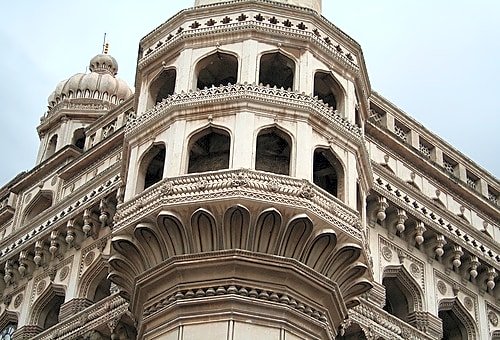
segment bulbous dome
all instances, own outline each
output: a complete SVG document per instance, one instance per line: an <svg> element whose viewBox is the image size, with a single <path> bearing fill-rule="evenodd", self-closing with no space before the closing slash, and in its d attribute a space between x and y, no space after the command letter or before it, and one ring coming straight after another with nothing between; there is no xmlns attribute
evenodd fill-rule
<svg viewBox="0 0 500 340"><path fill-rule="evenodd" d="M79 99L90 99L98 101L106 101L117 105L132 95L132 91L125 81L116 77L118 69L118 64L114 57L107 54L99 54L92 58L89 65L90 73L78 73L67 79L60 82L52 93L48 98L48 108L50 113L51 109L61 102L66 99L74 100Z"/></svg>

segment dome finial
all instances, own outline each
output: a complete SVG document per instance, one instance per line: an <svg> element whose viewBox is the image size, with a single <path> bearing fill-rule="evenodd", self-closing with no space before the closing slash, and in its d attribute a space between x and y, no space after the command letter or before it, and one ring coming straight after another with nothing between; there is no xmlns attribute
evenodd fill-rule
<svg viewBox="0 0 500 340"><path fill-rule="evenodd" d="M104 54L108 54L109 48L109 44L106 40L106 35L108 34L104 33L103 43L102 48L102 52L100 53Z"/></svg>

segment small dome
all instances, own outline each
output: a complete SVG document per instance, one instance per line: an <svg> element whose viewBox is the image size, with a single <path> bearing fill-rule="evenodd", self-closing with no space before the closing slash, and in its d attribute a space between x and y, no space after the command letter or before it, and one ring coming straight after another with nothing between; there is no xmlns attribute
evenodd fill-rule
<svg viewBox="0 0 500 340"><path fill-rule="evenodd" d="M59 83L56 88L48 98L48 106L49 112L59 103L65 99L75 100L82 99L89 99L109 102L113 104L117 105L132 95L132 91L125 81L116 77L118 69L118 64L114 58L107 54L99 54L92 58L89 65L90 73L78 73L67 79Z"/></svg>
<svg viewBox="0 0 500 340"><path fill-rule="evenodd" d="M114 77L118 71L118 65L116 60L111 55L107 54L99 54L92 58L90 62L89 68L90 72L103 73L110 72Z"/></svg>

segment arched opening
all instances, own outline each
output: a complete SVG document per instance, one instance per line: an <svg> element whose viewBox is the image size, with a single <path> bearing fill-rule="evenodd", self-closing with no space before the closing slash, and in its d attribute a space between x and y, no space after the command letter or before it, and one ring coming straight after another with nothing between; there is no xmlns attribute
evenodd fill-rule
<svg viewBox="0 0 500 340"><path fill-rule="evenodd" d="M86 137L85 138L84 128L79 128L74 131L72 141L73 145L82 150L83 150L85 145L85 141Z"/></svg>
<svg viewBox="0 0 500 340"><path fill-rule="evenodd" d="M95 288L95 291L91 292L90 297L92 302L96 303L109 296L110 294L111 281L106 278L108 277L105 276L101 277L99 282Z"/></svg>
<svg viewBox="0 0 500 340"><path fill-rule="evenodd" d="M55 325L59 322L59 316L60 310L65 298L64 295L54 294L46 305L42 308L39 318L39 325L45 330Z"/></svg>
<svg viewBox="0 0 500 340"><path fill-rule="evenodd" d="M258 170L270 172L278 174L290 175L291 138L287 134L276 128L263 129L258 135L256 143L256 152L255 169Z"/></svg>
<svg viewBox="0 0 500 340"><path fill-rule="evenodd" d="M13 339L13 335L17 328L18 322L18 320L17 313L8 310L4 310L1 314L0 321L0 339L10 340Z"/></svg>
<svg viewBox="0 0 500 340"><path fill-rule="evenodd" d="M268 86L287 89L293 89L293 85L295 70L295 64L293 60L279 52L263 54L260 60L259 83Z"/></svg>
<svg viewBox="0 0 500 340"><path fill-rule="evenodd" d="M459 301L456 297L449 299L443 299L439 304L438 316L442 320L443 334L442 340L473 340L477 338L475 325L475 321L471 317L468 312Z"/></svg>
<svg viewBox="0 0 500 340"><path fill-rule="evenodd" d="M57 133L50 138L50 139L47 146L44 159L46 159L53 155L55 153L57 145L58 137Z"/></svg>
<svg viewBox="0 0 500 340"><path fill-rule="evenodd" d="M313 183L320 187L337 198L342 199L341 191L343 187L343 171L340 162L332 152L331 150L324 148L319 148L314 151L313 166Z"/></svg>
<svg viewBox="0 0 500 340"><path fill-rule="evenodd" d="M52 195L51 191L40 191L30 203L27 207L24 216L23 223L27 223L43 212L47 209L51 207L53 202Z"/></svg>
<svg viewBox="0 0 500 340"><path fill-rule="evenodd" d="M364 332L359 325L360 324L353 323L351 326L346 329L345 330L343 335L339 335L334 339L339 340L367 340L366 336Z"/></svg>
<svg viewBox="0 0 500 340"><path fill-rule="evenodd" d="M152 146L144 155L142 159L141 164L139 168L138 183L138 188L137 193L145 189L146 189L162 180L163 176L165 162L165 158L166 152L164 144L159 143Z"/></svg>
<svg viewBox="0 0 500 340"><path fill-rule="evenodd" d="M341 108L342 91L340 86L334 77L329 73L321 71L317 71L314 76L314 96L316 96L326 104L331 107L335 110Z"/></svg>
<svg viewBox="0 0 500 340"><path fill-rule="evenodd" d="M442 340L467 340L467 333L465 328L461 322L455 314L450 310L445 311L439 311L438 315L442 322L443 331L443 335Z"/></svg>
<svg viewBox="0 0 500 340"><path fill-rule="evenodd" d="M197 81L196 85L198 89L209 88L213 86L227 85L236 83L238 78L238 61L236 57L230 54L217 51L217 52L210 55L200 60L196 67Z"/></svg>
<svg viewBox="0 0 500 340"><path fill-rule="evenodd" d="M176 69L168 69L162 71L152 82L149 89L149 99L147 107L149 108L155 105L170 96L174 94L175 89L176 77Z"/></svg>
<svg viewBox="0 0 500 340"><path fill-rule="evenodd" d="M404 287L400 283L397 278L391 277L384 278L382 283L386 289L386 298L385 305L383 309L392 315L404 321L408 321L408 316L410 312L408 299L409 295Z"/></svg>
<svg viewBox="0 0 500 340"><path fill-rule="evenodd" d="M213 128L209 128L200 132L192 137L189 144L189 154L188 173L193 173L220 170L229 168L230 144L230 138L228 133L224 130Z"/></svg>

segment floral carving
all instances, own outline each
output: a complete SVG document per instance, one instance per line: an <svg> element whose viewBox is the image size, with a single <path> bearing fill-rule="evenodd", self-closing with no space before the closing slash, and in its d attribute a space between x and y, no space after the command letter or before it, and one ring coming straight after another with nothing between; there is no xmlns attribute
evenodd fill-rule
<svg viewBox="0 0 500 340"><path fill-rule="evenodd" d="M24 296L21 292L20 294L18 294L14 300L14 308L18 308L21 304L23 300Z"/></svg>
<svg viewBox="0 0 500 340"><path fill-rule="evenodd" d="M464 306L470 311L472 311L474 307L474 305L473 300L469 297L465 297L464 300Z"/></svg>
<svg viewBox="0 0 500 340"><path fill-rule="evenodd" d="M62 268L59 274L59 278L62 282L64 280L68 277L69 271L69 266L66 266Z"/></svg>
<svg viewBox="0 0 500 340"><path fill-rule="evenodd" d="M437 288L439 292L443 295L445 295L447 291L447 288L445 283L441 280L440 279L437 283Z"/></svg>
<svg viewBox="0 0 500 340"><path fill-rule="evenodd" d="M93 262L95 255L94 251L91 251L85 255L84 262L85 266L88 266Z"/></svg>
<svg viewBox="0 0 500 340"><path fill-rule="evenodd" d="M410 266L410 271L413 276L419 276L420 272L420 270L419 266L414 263L413 262Z"/></svg>
<svg viewBox="0 0 500 340"><path fill-rule="evenodd" d="M392 260L393 256L392 252L390 248L386 246L385 245L382 249L382 255L384 258L386 260L390 262Z"/></svg>
<svg viewBox="0 0 500 340"><path fill-rule="evenodd" d="M496 313L492 311L491 310L488 314L488 319L493 326L496 327L498 324L498 317Z"/></svg>
<svg viewBox="0 0 500 340"><path fill-rule="evenodd" d="M47 281L43 280L39 282L36 289L37 294L41 294L44 290L46 286L46 282Z"/></svg>

